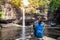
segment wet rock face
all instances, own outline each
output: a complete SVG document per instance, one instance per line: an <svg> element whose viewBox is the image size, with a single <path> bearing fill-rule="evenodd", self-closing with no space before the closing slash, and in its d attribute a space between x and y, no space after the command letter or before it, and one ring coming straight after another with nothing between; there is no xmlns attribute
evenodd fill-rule
<svg viewBox="0 0 60 40"><path fill-rule="evenodd" d="M16 7L13 7L13 5L9 3L5 3L5 5L2 5L2 12L3 12L2 19L3 19L3 21L0 21L1 23L7 23L8 22L8 23L17 23L19 20L20 18L21 9L20 8L18 9L18 7L17 8ZM19 12L17 12L19 10ZM16 20L16 19L18 19ZM18 21L17 20L18 20Z"/></svg>
<svg viewBox="0 0 60 40"><path fill-rule="evenodd" d="M2 25L0 23L0 28L2 28Z"/></svg>
<svg viewBox="0 0 60 40"><path fill-rule="evenodd" d="M60 40L60 37L59 37L55 40Z"/></svg>
<svg viewBox="0 0 60 40"><path fill-rule="evenodd" d="M14 9L11 4L7 3L6 3L4 7L2 9L3 13L2 17L4 20L11 19L15 19L16 17L16 13Z"/></svg>

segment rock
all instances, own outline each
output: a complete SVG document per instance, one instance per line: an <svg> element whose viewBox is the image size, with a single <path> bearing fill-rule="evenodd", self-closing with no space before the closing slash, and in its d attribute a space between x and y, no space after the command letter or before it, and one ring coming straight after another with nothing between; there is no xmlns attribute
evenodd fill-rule
<svg viewBox="0 0 60 40"><path fill-rule="evenodd" d="M55 40L60 40L60 37L59 37Z"/></svg>

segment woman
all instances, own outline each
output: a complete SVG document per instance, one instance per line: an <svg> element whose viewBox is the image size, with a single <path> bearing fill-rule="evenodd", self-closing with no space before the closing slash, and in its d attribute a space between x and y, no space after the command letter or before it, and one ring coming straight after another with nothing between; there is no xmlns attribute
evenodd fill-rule
<svg viewBox="0 0 60 40"><path fill-rule="evenodd" d="M34 34L37 39L38 40L43 40L44 30L43 28L44 26L42 22L42 19L39 17L38 17L36 22L35 23L33 27L34 29Z"/></svg>

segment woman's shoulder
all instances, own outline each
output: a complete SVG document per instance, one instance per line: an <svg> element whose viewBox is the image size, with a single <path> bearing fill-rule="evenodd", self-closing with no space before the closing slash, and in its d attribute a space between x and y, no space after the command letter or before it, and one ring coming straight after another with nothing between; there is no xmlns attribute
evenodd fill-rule
<svg viewBox="0 0 60 40"><path fill-rule="evenodd" d="M42 21L41 25L44 26L44 23Z"/></svg>
<svg viewBox="0 0 60 40"><path fill-rule="evenodd" d="M37 21L34 22L37 23L38 23L38 19Z"/></svg>

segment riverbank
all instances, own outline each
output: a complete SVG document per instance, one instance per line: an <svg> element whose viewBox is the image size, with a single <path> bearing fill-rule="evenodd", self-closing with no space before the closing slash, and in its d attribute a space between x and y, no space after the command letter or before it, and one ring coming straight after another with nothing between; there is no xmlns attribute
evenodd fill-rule
<svg viewBox="0 0 60 40"><path fill-rule="evenodd" d="M21 38L22 40L22 26L21 25L11 24L7 24L9 25L4 25L6 26L1 29L2 40L11 40L20 39ZM29 26L26 26L25 29L26 33L25 31L26 40L27 38L28 40L34 37L31 36L35 35L33 33L33 27ZM55 40L55 39L50 37L44 36L44 39L49 40ZM7 28L7 26L8 26L8 27ZM46 30L45 29L45 31L46 31ZM30 37L30 38L29 39L29 37Z"/></svg>

